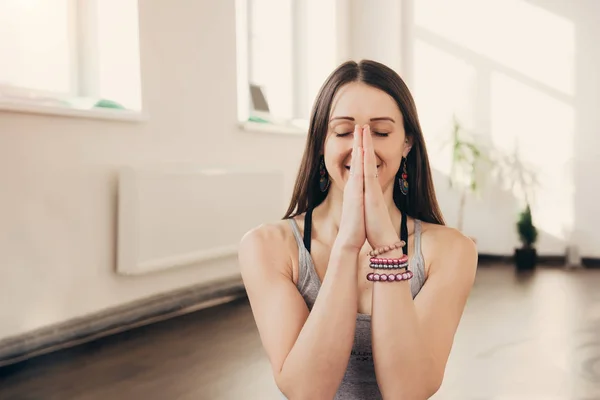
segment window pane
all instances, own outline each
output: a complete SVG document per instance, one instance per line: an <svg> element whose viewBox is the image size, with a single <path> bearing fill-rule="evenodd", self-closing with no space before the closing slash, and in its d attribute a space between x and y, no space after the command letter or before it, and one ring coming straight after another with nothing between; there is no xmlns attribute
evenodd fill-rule
<svg viewBox="0 0 600 400"><path fill-rule="evenodd" d="M97 52L96 56L97 64L97 91L96 95L102 98L116 101L128 109L141 110L141 86L138 17L138 2L134 0L103 0L97 3Z"/></svg>
<svg viewBox="0 0 600 400"><path fill-rule="evenodd" d="M71 79L75 76L71 59L70 30L70 0L1 0L0 8L0 84L10 85L54 92L67 93L74 92Z"/></svg>
<svg viewBox="0 0 600 400"><path fill-rule="evenodd" d="M249 76L250 83L262 86L269 104L271 113L275 118L289 119L293 118L293 45L292 0L249 0Z"/></svg>

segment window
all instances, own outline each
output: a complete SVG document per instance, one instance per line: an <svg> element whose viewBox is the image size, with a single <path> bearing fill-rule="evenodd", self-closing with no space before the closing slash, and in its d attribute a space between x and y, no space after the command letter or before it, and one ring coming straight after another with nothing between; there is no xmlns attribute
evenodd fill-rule
<svg viewBox="0 0 600 400"><path fill-rule="evenodd" d="M67 94L74 92L75 63L73 49L73 44L69 42L73 36L75 26L71 13L72 9L70 0L57 0L52 2L42 1L27 1L9 0L0 3L0 51L3 61L0 65L0 80L2 84Z"/></svg>
<svg viewBox="0 0 600 400"><path fill-rule="evenodd" d="M141 111L141 90L139 66L138 23L137 0L1 0L0 5L0 104L0 108L7 108L7 104L43 107L92 110L110 108Z"/></svg>
<svg viewBox="0 0 600 400"><path fill-rule="evenodd" d="M343 58L338 44L339 30L338 0L238 0L237 4L238 71L239 118L243 122L249 121L264 122L279 125L298 125L306 127L312 105L319 89L328 75Z"/></svg>

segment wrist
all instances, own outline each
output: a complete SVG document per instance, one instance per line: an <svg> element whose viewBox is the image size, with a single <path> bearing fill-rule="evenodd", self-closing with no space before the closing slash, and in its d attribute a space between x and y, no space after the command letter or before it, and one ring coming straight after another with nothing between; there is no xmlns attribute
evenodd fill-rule
<svg viewBox="0 0 600 400"><path fill-rule="evenodd" d="M362 249L362 246L358 246L354 243L352 243L339 237L337 237L333 243L333 246L331 246L331 254L343 254L347 257L354 257L358 258Z"/></svg>
<svg viewBox="0 0 600 400"><path fill-rule="evenodd" d="M334 243L330 254L328 267L328 271L333 270L338 272L333 272L334 275L342 271L345 276L354 276L356 279L356 274L358 273L359 257L360 251L354 246L341 242L337 243ZM353 272L350 275L349 272Z"/></svg>
<svg viewBox="0 0 600 400"><path fill-rule="evenodd" d="M400 241L401 240L396 232L392 229L389 230L374 238L372 242L370 241L371 245L374 249L392 245Z"/></svg>

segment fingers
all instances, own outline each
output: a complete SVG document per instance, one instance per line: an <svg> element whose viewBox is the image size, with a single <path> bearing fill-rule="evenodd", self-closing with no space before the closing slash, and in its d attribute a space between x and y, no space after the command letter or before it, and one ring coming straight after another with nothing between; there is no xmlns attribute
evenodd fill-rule
<svg viewBox="0 0 600 400"><path fill-rule="evenodd" d="M372 138L370 127L367 124L363 129L364 162L364 179L367 191L372 183L378 183L378 177L377 164Z"/></svg>
<svg viewBox="0 0 600 400"><path fill-rule="evenodd" d="M363 151L362 142L363 144L362 135L362 129L359 125L355 125L354 133L352 154L351 161L351 168L350 172L351 176L356 176L358 173L358 169L362 164L362 155Z"/></svg>
<svg viewBox="0 0 600 400"><path fill-rule="evenodd" d="M363 152L363 136L362 129L359 125L355 125L354 136L354 141L351 165L351 178L355 183L358 191L359 189L362 193L363 187Z"/></svg>
<svg viewBox="0 0 600 400"><path fill-rule="evenodd" d="M361 127L357 124L355 124L354 131L354 145L357 147L362 147L364 146L362 132L363 134L363 128Z"/></svg>

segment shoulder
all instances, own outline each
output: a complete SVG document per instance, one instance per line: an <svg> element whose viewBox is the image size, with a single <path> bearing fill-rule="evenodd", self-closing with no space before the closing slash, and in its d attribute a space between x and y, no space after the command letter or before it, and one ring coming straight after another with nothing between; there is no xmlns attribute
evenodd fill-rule
<svg viewBox="0 0 600 400"><path fill-rule="evenodd" d="M424 240L435 241L439 250L450 248L459 249L468 251L476 252L475 242L471 239L458 230L454 228L442 225L434 224L425 222L421 222L422 226L422 236Z"/></svg>
<svg viewBox="0 0 600 400"><path fill-rule="evenodd" d="M290 243L293 239L288 219L274 222L262 224L251 229L244 234L240 241L238 249L238 255L239 263L242 275L245 279L252 275L260 275L264 273L280 272L292 276L291 252L294 250Z"/></svg>
<svg viewBox="0 0 600 400"><path fill-rule="evenodd" d="M289 222L285 220L262 224L251 229L244 234L240 242L240 249L252 249L263 246L271 241L279 242L279 244L287 239Z"/></svg>
<svg viewBox="0 0 600 400"><path fill-rule="evenodd" d="M422 238L424 253L426 250L428 262L433 270L441 268L450 269L459 269L459 272L469 274L475 271L477 264L477 250L476 245L471 238L467 237L457 229L441 225L422 222L423 229Z"/></svg>

